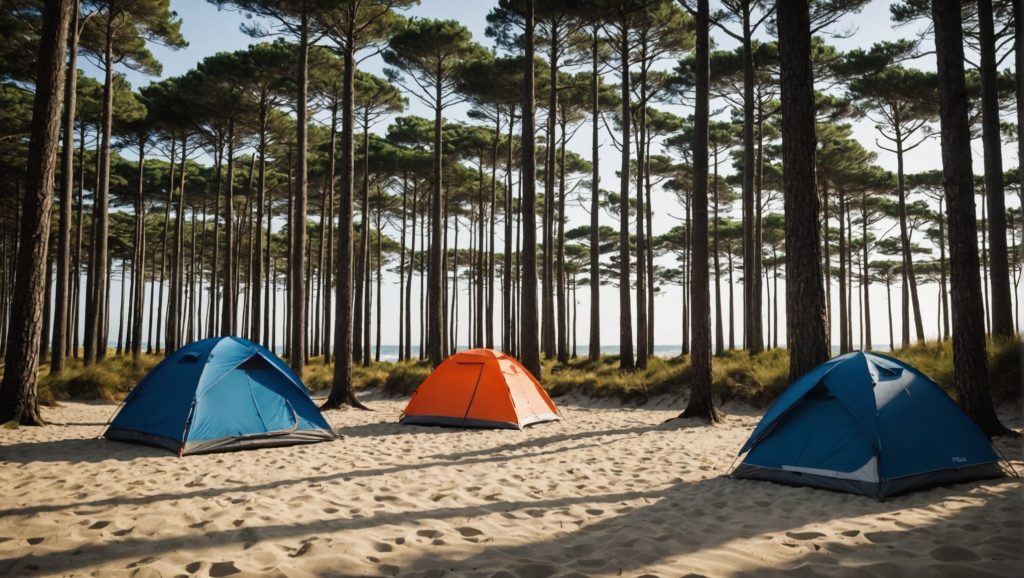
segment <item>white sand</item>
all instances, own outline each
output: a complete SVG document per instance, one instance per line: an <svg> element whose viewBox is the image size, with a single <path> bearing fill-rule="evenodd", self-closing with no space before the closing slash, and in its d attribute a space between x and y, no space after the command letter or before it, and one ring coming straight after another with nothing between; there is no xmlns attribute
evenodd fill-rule
<svg viewBox="0 0 1024 578"><path fill-rule="evenodd" d="M725 424L709 428L694 422L661 425L679 410L663 405L637 409L561 404L565 420L518 431L473 431L397 426L402 401L371 400L375 412L335 411L328 414L345 439L331 443L179 458L164 450L95 439L114 407L110 404L68 403L43 415L60 426L0 430L0 575L285 576L583 576L762 576L794 571L801 576L1022 576L1024 484L1016 479L971 483L919 492L881 502L859 496L722 477L758 418L754 412L729 406ZM1023 472L1021 440L1002 440L998 445ZM1019 410L1002 415L1015 429L1023 426Z"/></svg>

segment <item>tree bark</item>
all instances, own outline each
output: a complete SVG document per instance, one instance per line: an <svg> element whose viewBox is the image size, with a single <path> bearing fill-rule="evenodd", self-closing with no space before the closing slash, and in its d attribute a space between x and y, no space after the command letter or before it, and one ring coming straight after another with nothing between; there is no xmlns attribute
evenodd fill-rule
<svg viewBox="0 0 1024 578"><path fill-rule="evenodd" d="M309 22L310 14L307 0L302 0L301 5L300 36L298 46L298 70L296 108L296 189L295 194L293 243L289 273L291 284L291 318L289 348L289 363L292 370L301 378L305 361L306 322L304 260L306 241L305 223L307 211L307 154L308 112L307 108L308 92Z"/></svg>
<svg viewBox="0 0 1024 578"><path fill-rule="evenodd" d="M538 380L542 380L538 328L537 278L536 175L534 46L535 42L535 0L526 0L524 79L521 141L522 145L521 180L522 187L521 212L523 241L523 271L521 283L521 297L520 324L522 333L520 341L521 357L524 366Z"/></svg>
<svg viewBox="0 0 1024 578"><path fill-rule="evenodd" d="M1000 128L1000 115L997 88L998 76L992 6L992 0L978 0L977 5L980 35L982 96L982 137L984 152L984 170L989 232L989 263L990 269L992 334L999 336L1010 336L1015 334L1011 293L1006 233L1006 212L1004 194L1002 147ZM1017 35L1024 33L1018 28Z"/></svg>
<svg viewBox="0 0 1024 578"><path fill-rule="evenodd" d="M622 146L620 176L620 189L619 272L620 354L619 367L623 370L631 370L635 368L633 342L632 318L630 288L630 236L629 232L630 210L629 206L631 121L630 98L631 93L629 72L630 62L630 52L628 28L627 22L620 22L620 39L619 53L622 81L620 86L622 127Z"/></svg>
<svg viewBox="0 0 1024 578"><path fill-rule="evenodd" d="M589 284L591 301L588 358L593 361L599 360L601 343L600 330L600 225L599 151L600 145L599 139L600 117L599 92L600 75L598 74L599 58L599 27L595 26L592 33L592 66L591 87L592 144L591 159L592 165L590 211L590 275Z"/></svg>
<svg viewBox="0 0 1024 578"><path fill-rule="evenodd" d="M710 22L708 0L697 0L695 73L696 81L694 120L694 139L692 150L694 181L694 191L692 201L692 256L693 262L690 292L692 319L692 347L691 358L692 378L687 406L680 416L684 418L697 417L714 422L720 421L720 414L713 405L712 388L712 347L711 340L708 253L708 158Z"/></svg>
<svg viewBox="0 0 1024 578"><path fill-rule="evenodd" d="M781 94L783 166L784 205L785 209L787 342L790 350L790 380L794 381L809 370L829 359L830 351L826 325L825 296L822 280L820 231L818 226L819 204L815 181L815 156L816 142L809 6L808 0L793 0L776 4L781 68Z"/></svg>
<svg viewBox="0 0 1024 578"><path fill-rule="evenodd" d="M960 4L959 0L933 0L932 7L939 87L943 173L948 208L953 320L954 384L959 405L990 436L1011 433L998 419L990 394L977 245L977 232L968 118L968 103L963 61L964 55Z"/></svg>
<svg viewBox="0 0 1024 578"><path fill-rule="evenodd" d="M354 123L355 105L354 82L356 65L354 57L355 44L352 36L355 16L355 6L350 4L348 8L348 37L343 54L344 77L341 111L341 171L338 214L338 234L336 254L336 321L334 327L334 366L331 391L322 409L337 408L344 404L365 408L358 400L352 386L353 318L353 223L352 219L354 182Z"/></svg>
<svg viewBox="0 0 1024 578"><path fill-rule="evenodd" d="M742 18L743 34L743 64L744 86L743 125L743 178L742 182L743 208L744 257L743 261L744 279L744 341L750 353L758 353L764 349L763 328L761 317L761 296L759 260L756 255L760 253L760 248L756 243L755 231L756 227L754 189L755 164L754 121L754 73L752 36L750 19L753 2L744 2Z"/></svg>
<svg viewBox="0 0 1024 578"><path fill-rule="evenodd" d="M14 421L23 425L43 425L37 395L39 357L49 230L64 93L65 58L72 5L71 0L48 0L43 7L30 139L15 277L17 281L12 294L12 311L7 333L4 373L0 385L0 423Z"/></svg>
<svg viewBox="0 0 1024 578"><path fill-rule="evenodd" d="M75 121L77 110L77 62L80 31L78 23L79 19L78 1L74 0L72 4L70 20L69 55L64 90L64 136L61 166L62 176L59 221L57 267L53 321L53 339L50 366L50 374L57 375L63 371L68 353L67 343L68 339L71 303L69 296L71 261L72 199L75 181L74 177Z"/></svg>
<svg viewBox="0 0 1024 578"><path fill-rule="evenodd" d="M144 196L145 152L145 143L146 137L139 136L138 178L139 182L136 199L136 221L135 256L133 264L133 285L134 289L132 310L133 314L131 328L131 350L133 361L137 363L141 357L141 348L145 286L146 240L146 216Z"/></svg>

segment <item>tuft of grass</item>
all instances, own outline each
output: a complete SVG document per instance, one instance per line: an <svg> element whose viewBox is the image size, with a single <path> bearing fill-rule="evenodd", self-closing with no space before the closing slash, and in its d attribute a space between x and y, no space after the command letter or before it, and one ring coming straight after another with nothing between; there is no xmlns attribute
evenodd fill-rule
<svg viewBox="0 0 1024 578"><path fill-rule="evenodd" d="M1021 366L1024 355L1024 345L1016 338L996 338L989 340L987 345L990 388L994 402L998 404L1021 399L1022 393L1022 373ZM916 368L936 382L955 398L952 340L917 343L885 354L899 359Z"/></svg>
<svg viewBox="0 0 1024 578"><path fill-rule="evenodd" d="M415 390L432 372L431 364L427 361L405 361L395 364L385 379L382 389L387 395L411 395Z"/></svg>
<svg viewBox="0 0 1024 578"><path fill-rule="evenodd" d="M53 405L60 400L81 399L118 401L124 398L145 375L163 359L160 355L143 355L136 364L130 356L111 357L89 366L83 366L80 360L72 359L64 371L58 375L46 375L41 378L39 390L40 402L47 405Z"/></svg>
<svg viewBox="0 0 1024 578"><path fill-rule="evenodd" d="M656 396L686 396L692 377L689 356L650 358L647 368L630 371L619 371L618 356L608 355L593 361L581 356L563 365L551 360L543 360L543 385L553 397L575 394L598 399L616 399L622 402L640 404ZM729 351L712 359L713 389L719 403L739 402L763 409L788 387L789 355L786 349L772 349L753 355L741 350ZM51 405L62 399L103 399L115 401L122 399L140 379L163 358L147 355L136 365L129 356L110 358L85 368L79 360L71 360L68 368L59 376L44 376L40 385L40 402ZM398 363L384 362L353 367L353 385L356 390L378 389L392 396L410 395L432 372L429 362L412 360ZM1019 399L1022 395L1024 346L1018 339L1002 339L989 342L989 377L993 398L997 404ZM886 353L917 368L953 395L953 366L951 341L926 342ZM324 364L322 357L315 357L306 366L304 380L311 392L330 389L333 377L333 365Z"/></svg>
<svg viewBox="0 0 1024 578"><path fill-rule="evenodd" d="M353 389L358 390L378 388L383 387L394 366L392 362L378 362L366 366L354 364L352 373ZM322 356L311 358L304 368L303 381L310 392L324 392L330 390L333 382L334 364L325 364Z"/></svg>

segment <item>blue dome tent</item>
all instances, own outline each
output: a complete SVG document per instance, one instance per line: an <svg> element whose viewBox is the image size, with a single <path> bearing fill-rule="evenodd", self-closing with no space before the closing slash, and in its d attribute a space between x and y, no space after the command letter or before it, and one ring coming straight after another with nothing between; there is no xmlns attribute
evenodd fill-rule
<svg viewBox="0 0 1024 578"><path fill-rule="evenodd" d="M799 378L772 405L739 452L744 458L731 476L863 494L881 500L890 495L946 483L1002 477L1004 473L989 439L936 383L912 367L892 358L870 353L854 352L832 359Z"/></svg>
<svg viewBox="0 0 1024 578"><path fill-rule="evenodd" d="M335 434L312 400L298 377L275 355L259 345L238 337L218 337L200 341L187 345L168 356L135 386L105 433L107 439L165 447L181 455L316 442L336 439Z"/></svg>

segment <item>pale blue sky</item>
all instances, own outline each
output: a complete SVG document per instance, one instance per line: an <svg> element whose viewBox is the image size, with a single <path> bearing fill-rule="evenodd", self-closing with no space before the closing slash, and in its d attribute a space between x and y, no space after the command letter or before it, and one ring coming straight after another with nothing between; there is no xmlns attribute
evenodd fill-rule
<svg viewBox="0 0 1024 578"><path fill-rule="evenodd" d="M163 77L181 75L203 58L219 51L238 50L256 41L238 30L245 17L235 11L221 10L202 0L172 0L172 6L183 19L183 33L190 45L182 51L171 51L159 46L151 48L164 67ZM848 16L836 28L853 34L847 37L831 39L832 43L842 50L871 46L875 42L917 35L920 25L894 29L889 17L889 2L876 0L866 7L862 13ZM456 19L471 30L476 41L490 47L491 41L484 34L487 13L495 3L487 1L463 0L424 0L420 5L408 11L409 16ZM657 300L656 342L660 344L681 343L679 287L669 287ZM906 155L906 169L908 173L940 168L938 140L934 139ZM662 233L676 224L680 210L671 195L655 193L655 234ZM877 164L889 170L896 169L895 156L875 147L876 130L869 121L854 122L854 135L869 149L878 152ZM884 287L872 287L872 321L876 345L888 341ZM602 307L608 311L603 317L602 330L605 342L615 341L618 333L617 299L612 289L602 291ZM602 188L617 189L616 167L618 153L605 136L606 143L601 152ZM930 337L936 334L936 286L926 286L920 291L926 331ZM397 341L397 308L385 308L385 344ZM589 130L583 130L570 144L570 148L587 158L590 154ZM586 289L579 292L580 321L579 335L587 336L586 319L589 300ZM732 48L736 43L724 34L713 30L711 35L720 48ZM1010 166L1017 163L1015 146L1006 146L1003 164ZM364 69L379 74L384 65L378 57L365 62ZM569 222L581 222L588 217L579 207L568 210ZM933 57L928 56L909 64L923 69L934 69ZM465 120L465 107L454 107L446 117L453 120ZM408 114L427 115L427 111L412 97ZM397 281L385 289L385 301L397 299ZM149 79L130 71L128 75L133 85L145 84ZM980 143L975 142L975 171L981 171ZM894 312L899 336L899 296L894 292ZM688 109L665 106L678 114L689 114ZM1007 200L1013 206L1019 204L1015 196ZM740 301L740 291L737 287L736 302Z"/></svg>

